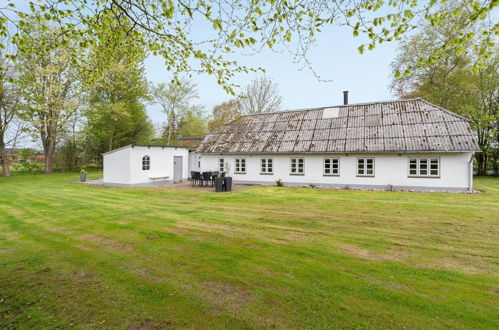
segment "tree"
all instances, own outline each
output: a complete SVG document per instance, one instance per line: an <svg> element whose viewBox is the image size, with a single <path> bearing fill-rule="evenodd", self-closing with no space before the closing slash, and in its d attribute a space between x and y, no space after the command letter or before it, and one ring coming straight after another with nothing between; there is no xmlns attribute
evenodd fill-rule
<svg viewBox="0 0 499 330"><path fill-rule="evenodd" d="M438 61L441 53L450 50L458 52L461 44L472 36L467 33L460 33L468 26L478 21L484 21L497 5L497 0L459 0L460 5L449 12L439 5L447 0L424 1L420 0L395 0L391 1L369 0L336 1L322 0L287 1L283 0L252 1L248 2L244 0L220 1L215 0L179 2L164 0L136 1L132 0L97 0L31 1L7 0L7 4L0 8L0 34L5 34L10 27L23 32L33 18L59 25L61 29L61 44L67 48L76 61L80 61L80 50L98 42L98 36L103 30L111 34L117 39L131 39L138 47L163 57L168 70L173 72L176 80L180 75L204 73L211 74L228 92L233 92L231 78L238 73L256 69L243 66L227 58L238 49L249 48L255 53L265 48L277 50L289 50L297 61L310 67L307 54L318 33L332 24L350 27L354 36L365 35L370 42L359 46L359 52L372 49L381 43L399 39L405 34L417 28L424 22L430 22L433 27L445 26L448 20L457 14L465 13L463 21L448 38L442 48L434 49L430 57L417 56L429 64ZM492 36L498 32L499 24L484 27L479 33L487 36L483 41L484 50L475 63L476 68L480 67L481 60L490 56L493 43ZM195 38L192 26L207 26L204 40ZM16 38L14 43L21 45L22 41ZM132 24L120 24L124 20ZM110 24L111 20L118 24Z"/></svg>
<svg viewBox="0 0 499 330"><path fill-rule="evenodd" d="M137 63L113 63L100 79L96 80L89 94L90 101L89 108L85 113L87 120L86 135L94 155L105 152L133 143L147 143L152 136L152 125L148 119L143 102L148 101L148 89L143 70Z"/></svg>
<svg viewBox="0 0 499 330"><path fill-rule="evenodd" d="M198 137L206 135L207 126L205 114L201 110L195 109L191 109L186 112L181 121L179 127L179 137Z"/></svg>
<svg viewBox="0 0 499 330"><path fill-rule="evenodd" d="M469 118L476 133L477 141L482 151L476 155L478 174L485 174L489 155L497 153L492 146L497 125L499 89L499 56L496 50L495 55L486 59L478 69L474 70L473 64L482 51L483 37L476 33L483 29L477 26L469 26L461 32L475 36L462 44L462 48L458 53L451 50L440 52L440 60L429 65L418 60L419 56L431 56L435 49L441 49L454 31L463 24L465 18L463 14L454 16L445 26L436 27L431 25L423 26L420 32L408 39L400 46L398 55L392 64L392 72L410 71L409 75L395 77L392 82L392 89L401 97L405 98L419 96L445 108ZM446 10L450 10L458 5L454 3L446 5Z"/></svg>
<svg viewBox="0 0 499 330"><path fill-rule="evenodd" d="M232 99L234 100L227 101L215 106L212 110L211 118L208 124L208 131L211 131L226 124L227 123L237 118L242 114L241 110L241 106L238 99Z"/></svg>
<svg viewBox="0 0 499 330"><path fill-rule="evenodd" d="M41 140L43 147L45 159L45 173L51 173L53 169L55 151L58 143L64 134L69 120L77 110L80 103L78 99L78 71L73 62L67 48L63 46L60 39L61 31L50 27L33 22L28 31L20 37L23 41L22 54L18 59L20 72L17 81L23 91L23 118L29 121ZM50 45L43 49L51 51L26 51L26 49L36 49L39 44Z"/></svg>
<svg viewBox="0 0 499 330"><path fill-rule="evenodd" d="M7 145L15 145L15 142L23 131L22 125L19 121L20 99L20 89L14 84L8 82L16 77L16 67L11 61L0 54L0 69L2 72L0 80L0 159L2 166L2 176L10 176L9 163L7 152Z"/></svg>
<svg viewBox="0 0 499 330"><path fill-rule="evenodd" d="M161 107L163 111L167 116L163 137L168 145L173 144L180 133L180 127L181 123L189 113L194 114L200 112L200 106L193 104L193 101L199 98L196 85L187 80L184 79L177 83L173 81L167 84L161 83L153 87L153 98Z"/></svg>
<svg viewBox="0 0 499 330"><path fill-rule="evenodd" d="M86 99L87 108L84 114L87 121L84 131L86 143L86 155L100 161L100 154L128 144L141 143L149 143L152 136L152 127L145 110L145 103L150 101L149 89L143 66L145 51L136 45L133 38L118 38L111 32L107 30L100 30L97 36L98 42L89 46L89 51L86 56L86 61L81 72ZM117 21L107 16L102 18L114 29L131 25L130 21L121 16ZM92 68L99 68L93 73Z"/></svg>
<svg viewBox="0 0 499 330"><path fill-rule="evenodd" d="M241 112L245 114L251 114L277 111L280 109L282 98L279 93L278 84L271 79L265 76L263 76L254 80L248 84L244 90L242 95L239 99L239 104L241 108Z"/></svg>

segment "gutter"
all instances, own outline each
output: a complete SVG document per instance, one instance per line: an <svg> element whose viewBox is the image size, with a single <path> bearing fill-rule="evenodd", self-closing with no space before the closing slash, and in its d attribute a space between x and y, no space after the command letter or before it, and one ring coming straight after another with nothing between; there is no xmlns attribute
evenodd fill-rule
<svg viewBox="0 0 499 330"><path fill-rule="evenodd" d="M470 156L470 160L468 162L469 171L468 172L468 191L470 192L472 191L473 173L473 162L474 154L476 153L472 152Z"/></svg>

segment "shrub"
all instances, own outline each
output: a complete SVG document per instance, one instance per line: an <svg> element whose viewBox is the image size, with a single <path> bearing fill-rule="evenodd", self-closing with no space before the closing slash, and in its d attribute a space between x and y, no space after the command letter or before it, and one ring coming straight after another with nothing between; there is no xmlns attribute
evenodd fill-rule
<svg viewBox="0 0 499 330"><path fill-rule="evenodd" d="M284 185L283 181L281 179L277 179L279 180L276 180L276 185L279 187L283 187Z"/></svg>

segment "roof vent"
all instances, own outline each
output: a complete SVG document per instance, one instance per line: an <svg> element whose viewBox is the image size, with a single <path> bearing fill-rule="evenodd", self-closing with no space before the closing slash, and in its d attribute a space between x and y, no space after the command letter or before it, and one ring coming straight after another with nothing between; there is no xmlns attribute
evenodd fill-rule
<svg viewBox="0 0 499 330"><path fill-rule="evenodd" d="M324 119L333 118L337 118L339 115L339 108L337 107L331 107L327 108L324 108L323 111L322 118Z"/></svg>

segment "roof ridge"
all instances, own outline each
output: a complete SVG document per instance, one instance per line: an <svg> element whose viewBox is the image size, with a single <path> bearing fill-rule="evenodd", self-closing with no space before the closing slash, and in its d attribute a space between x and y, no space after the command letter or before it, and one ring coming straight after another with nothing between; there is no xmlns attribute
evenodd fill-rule
<svg viewBox="0 0 499 330"><path fill-rule="evenodd" d="M385 103L406 102L418 100L429 102L419 97L415 97L417 98L403 99L391 100L379 101L359 103L345 104L339 105L335 105L316 107L296 109L292 109L276 111L260 113L249 114L241 115L241 117L245 117L261 115L276 114L291 112L307 111L320 110L327 108L338 107L346 107L366 105Z"/></svg>

